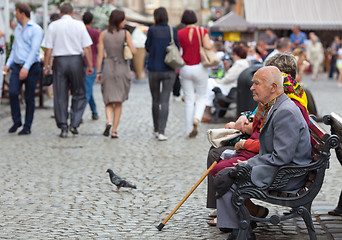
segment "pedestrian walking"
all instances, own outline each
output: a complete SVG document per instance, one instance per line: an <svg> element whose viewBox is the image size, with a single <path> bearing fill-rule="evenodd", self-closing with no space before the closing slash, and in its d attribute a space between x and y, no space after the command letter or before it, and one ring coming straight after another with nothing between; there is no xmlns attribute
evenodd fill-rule
<svg viewBox="0 0 342 240"><path fill-rule="evenodd" d="M119 123L122 111L122 103L127 100L131 84L131 80L129 64L124 58L123 52L125 40L133 54L135 54L136 50L132 43L131 34L127 31L124 28L126 22L125 17L125 13L122 11L117 9L112 11L110 16L107 30L100 33L98 46L97 67L97 75L98 81L101 81L103 100L105 104L106 122L106 126L103 135L107 136L111 135L111 138L118 138L117 128ZM101 71L101 67L104 56L104 50L106 53L106 57L104 61L103 74Z"/></svg>
<svg viewBox="0 0 342 240"><path fill-rule="evenodd" d="M180 74L181 83L184 95L185 109L185 125L186 133L190 138L195 137L198 133L199 123L203 116L206 103L207 93L208 71L209 70L202 65L199 51L200 47L199 43L199 39L202 39L203 47L210 50L212 47L207 29L203 29L203 34L195 25L197 18L195 12L191 10L185 10L182 16L181 22L187 26L179 31L178 34L179 43L183 51L183 55L182 56L185 62L185 66L181 67ZM195 98L195 91L196 93L196 101Z"/></svg>
<svg viewBox="0 0 342 240"><path fill-rule="evenodd" d="M60 137L66 138L68 134L68 129L74 135L78 134L78 128L81 121L84 110L86 106L86 99L84 81L84 63L82 55L84 53L86 57L88 65L87 64L86 74L89 75L93 73L91 46L92 41L83 22L73 19L74 12L73 7L70 3L63 3L60 8L61 19L55 21L50 24L43 42L42 46L46 48L44 66L45 70L44 75L51 73L51 68L48 64L52 55L54 57L52 69L53 70L54 92L54 113L57 127L61 129ZM68 124L68 107L69 89L72 96L72 100L70 114L70 124Z"/></svg>
<svg viewBox="0 0 342 240"><path fill-rule="evenodd" d="M331 57L330 64L329 79L332 79L333 77L334 72L338 71L337 70L336 68L337 52L341 45L341 41L340 37L336 35L334 38L334 40L331 45Z"/></svg>
<svg viewBox="0 0 342 240"><path fill-rule="evenodd" d="M85 82L86 98L86 102L89 103L90 108L92 113L92 119L97 121L99 117L98 114L95 101L93 95L93 87L96 77L96 62L98 43L100 32L99 30L91 28L92 25L94 21L92 12L87 11L89 12L85 12L82 19L91 38L93 43L91 46L92 55L93 73L89 75L85 75ZM86 58L85 59L85 63L87 67L87 65Z"/></svg>
<svg viewBox="0 0 342 240"><path fill-rule="evenodd" d="M170 96L176 77L175 71L164 63L164 59L166 55L166 48L171 41L171 29L173 32L173 40L178 47L179 46L176 28L171 28L168 24L168 15L166 10L163 6L154 11L154 17L155 25L150 27L147 34L147 39L145 45L146 51L149 53L148 58L148 74L150 91L152 96L152 110L153 124L154 128L153 132L160 142L167 140L165 133L169 110L169 102Z"/></svg>
<svg viewBox="0 0 342 240"><path fill-rule="evenodd" d="M314 34L313 33L310 37L312 42L307 47L307 57L312 67L312 79L315 80L316 80L321 66L323 62L324 58L324 51L322 43L319 41L318 37Z"/></svg>
<svg viewBox="0 0 342 240"><path fill-rule="evenodd" d="M27 135L31 133L31 126L33 121L35 106L35 91L38 80L41 75L41 70L39 52L40 47L43 37L43 31L40 26L30 19L31 8L26 3L17 3L15 16L18 22L18 24L14 32L14 40L11 52L4 68L4 72L8 72L11 67L11 72L9 91L11 112L13 123L12 127L9 129L9 133L13 133L17 131L18 128L22 126L19 96L23 84L25 84L25 99L26 107L24 128L19 133L19 135Z"/></svg>

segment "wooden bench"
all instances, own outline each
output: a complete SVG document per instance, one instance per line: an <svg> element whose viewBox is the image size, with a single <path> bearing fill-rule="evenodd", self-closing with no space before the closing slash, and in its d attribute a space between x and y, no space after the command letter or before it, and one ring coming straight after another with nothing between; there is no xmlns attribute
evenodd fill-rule
<svg viewBox="0 0 342 240"><path fill-rule="evenodd" d="M234 174L237 178L235 182L237 186L237 190L233 193L232 202L240 219L239 226L239 234L237 239L241 240L245 240L249 231L251 231L251 222L269 222L275 225L281 221L301 216L305 223L311 240L315 240L316 236L314 227L311 216L311 208L312 202L320 190L324 179L325 171L329 164L330 154L330 149L334 148L341 147L339 139L336 135L331 135L319 126L311 116L310 132L312 147L313 162L308 165L300 166L286 166L280 167L274 177L270 186L262 188L253 184L251 180L251 172L252 168L248 165L243 166L237 165L236 170ZM289 214L277 215L273 215L267 218L259 218L251 216L244 203L249 197L273 204L292 208ZM286 185L291 178L307 175L307 180L304 186L295 194L290 194L276 191Z"/></svg>

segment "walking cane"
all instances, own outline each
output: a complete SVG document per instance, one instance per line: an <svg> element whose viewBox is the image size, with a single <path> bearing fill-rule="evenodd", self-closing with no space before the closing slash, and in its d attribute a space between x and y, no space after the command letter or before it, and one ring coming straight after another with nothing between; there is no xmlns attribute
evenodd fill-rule
<svg viewBox="0 0 342 240"><path fill-rule="evenodd" d="M158 230L161 231L163 227L164 227L166 223L172 216L180 207L194 191L204 179L209 173L212 168L217 164L216 160L208 169L203 175L191 189L178 204L173 210L157 227Z"/></svg>

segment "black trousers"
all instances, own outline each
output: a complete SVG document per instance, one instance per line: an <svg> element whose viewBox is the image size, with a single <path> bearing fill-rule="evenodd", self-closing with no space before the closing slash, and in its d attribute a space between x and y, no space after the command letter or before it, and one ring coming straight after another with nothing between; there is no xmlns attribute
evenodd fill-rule
<svg viewBox="0 0 342 240"><path fill-rule="evenodd" d="M213 179L214 180L211 174L209 172L207 179L207 208L215 208L216 210L216 189L213 183ZM232 149L235 147L229 146L224 146L217 148L211 147L208 152L207 161L207 168L209 168L215 161L219 161L220 159L221 154L227 149Z"/></svg>
<svg viewBox="0 0 342 240"><path fill-rule="evenodd" d="M69 90L70 90L72 97L70 113L70 127L78 127L81 121L83 113L85 109L86 105L86 98L84 80L84 63L83 59L81 55L72 55L70 56L58 56L54 57L53 66L53 75L54 97L54 111L57 127L64 130L68 130L68 112Z"/></svg>

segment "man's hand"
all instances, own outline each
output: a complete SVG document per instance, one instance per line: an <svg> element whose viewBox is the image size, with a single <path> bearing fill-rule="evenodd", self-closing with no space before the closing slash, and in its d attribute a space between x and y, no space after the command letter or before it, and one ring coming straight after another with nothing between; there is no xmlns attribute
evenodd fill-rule
<svg viewBox="0 0 342 240"><path fill-rule="evenodd" d="M90 75L94 73L94 72L93 68L87 67L86 71L86 75Z"/></svg>
<svg viewBox="0 0 342 240"><path fill-rule="evenodd" d="M27 78L29 71L28 69L22 67L19 73L19 80L25 80Z"/></svg>
<svg viewBox="0 0 342 240"><path fill-rule="evenodd" d="M241 140L235 144L234 148L236 152L239 152L244 149L243 147L245 142L247 141L245 140Z"/></svg>
<svg viewBox="0 0 342 240"><path fill-rule="evenodd" d="M96 82L101 83L102 77L102 73L97 73L96 80Z"/></svg>
<svg viewBox="0 0 342 240"><path fill-rule="evenodd" d="M52 74L52 72L50 68L46 68L43 73L44 77L45 76Z"/></svg>
<svg viewBox="0 0 342 240"><path fill-rule="evenodd" d="M3 68L3 72L5 72L7 74L9 71L10 67L7 65Z"/></svg>

